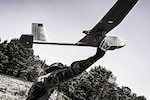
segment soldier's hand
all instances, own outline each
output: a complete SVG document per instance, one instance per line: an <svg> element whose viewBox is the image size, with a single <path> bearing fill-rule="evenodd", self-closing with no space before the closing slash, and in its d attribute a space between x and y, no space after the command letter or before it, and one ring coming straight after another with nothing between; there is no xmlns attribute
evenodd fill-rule
<svg viewBox="0 0 150 100"><path fill-rule="evenodd" d="M110 47L108 43L108 40L107 42L104 38L99 45L99 47L98 48L106 52Z"/></svg>

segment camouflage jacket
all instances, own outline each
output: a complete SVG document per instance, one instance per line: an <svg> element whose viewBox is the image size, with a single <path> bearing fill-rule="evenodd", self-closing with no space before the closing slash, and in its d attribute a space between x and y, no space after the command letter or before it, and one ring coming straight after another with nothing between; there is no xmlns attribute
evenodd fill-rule
<svg viewBox="0 0 150 100"><path fill-rule="evenodd" d="M93 56L85 60L77 61L72 63L71 66L64 69L57 70L47 74L39 77L33 84L29 91L28 96L26 100L48 100L48 99L50 95L59 84L61 84L61 83L73 78L74 77L75 77L80 74L84 71L99 59L105 54L102 50L100 54L96 54Z"/></svg>

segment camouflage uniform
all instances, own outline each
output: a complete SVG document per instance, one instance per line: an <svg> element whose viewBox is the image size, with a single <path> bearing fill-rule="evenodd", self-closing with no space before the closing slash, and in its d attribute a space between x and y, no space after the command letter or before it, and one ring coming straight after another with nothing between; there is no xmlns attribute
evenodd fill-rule
<svg viewBox="0 0 150 100"><path fill-rule="evenodd" d="M99 59L104 56L105 52L98 48L97 51L97 53L93 56L85 60L77 61L72 63L70 67L65 68L54 71L47 74L39 77L33 84L30 90L29 91L28 96L26 100L48 100L50 95L59 84L61 84L61 83L73 78L74 77L75 77L80 74L84 71Z"/></svg>

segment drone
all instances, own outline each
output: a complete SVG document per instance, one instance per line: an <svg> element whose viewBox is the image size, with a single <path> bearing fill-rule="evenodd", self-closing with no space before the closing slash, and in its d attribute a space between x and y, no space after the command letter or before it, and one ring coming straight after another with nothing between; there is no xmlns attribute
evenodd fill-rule
<svg viewBox="0 0 150 100"><path fill-rule="evenodd" d="M32 34L22 34L19 40L20 40L20 43L26 48L32 48L33 46L33 44L43 44L58 45L62 45L79 46L97 47L98 47L99 44L103 39L109 31L110 31L117 26L117 25L121 23L121 22L134 6L137 2L139 0L118 0L113 6L106 14L91 30L86 30L82 32L86 34L81 40L80 40L76 43L61 43L49 42L45 42L48 40L44 25L41 23L32 23ZM109 48L112 50L115 48L119 48L122 46L116 46L118 47ZM115 36L114 39L116 39ZM38 41L39 40L41 41Z"/></svg>

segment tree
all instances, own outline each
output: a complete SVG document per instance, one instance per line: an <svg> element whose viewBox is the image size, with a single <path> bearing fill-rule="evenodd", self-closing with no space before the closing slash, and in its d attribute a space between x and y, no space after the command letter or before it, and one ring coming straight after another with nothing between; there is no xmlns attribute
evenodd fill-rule
<svg viewBox="0 0 150 100"><path fill-rule="evenodd" d="M116 81L116 76L115 78L111 71L109 71L104 68L100 66L98 66L92 69L88 72L84 72L80 75L65 83L59 86L59 91L63 92L66 95L73 100L146 100L144 96L136 96L134 92L132 96L131 89L125 86L119 87L118 86L115 81Z"/></svg>
<svg viewBox="0 0 150 100"><path fill-rule="evenodd" d="M101 100L99 99L103 100L107 100L110 96L113 90L115 90L114 86L116 85L114 83L110 83L109 80L111 78L113 78L112 72L106 70L106 69L99 66L97 67L94 68L96 69L92 69L92 70L88 72L84 72L80 75L66 83L64 83L64 84L60 86L59 90L64 92L64 94L65 94L70 97L70 98L74 100L74 99L81 100Z"/></svg>
<svg viewBox="0 0 150 100"><path fill-rule="evenodd" d="M4 41L4 42L0 44L0 73L6 74L12 76L26 80L31 81L32 81L38 77L40 72L40 70L42 70L45 65L46 65L44 61L42 61L39 59L37 59L38 57L34 55L33 54L33 49L29 48L24 48L20 43L18 39L12 39L8 44L7 41Z"/></svg>

